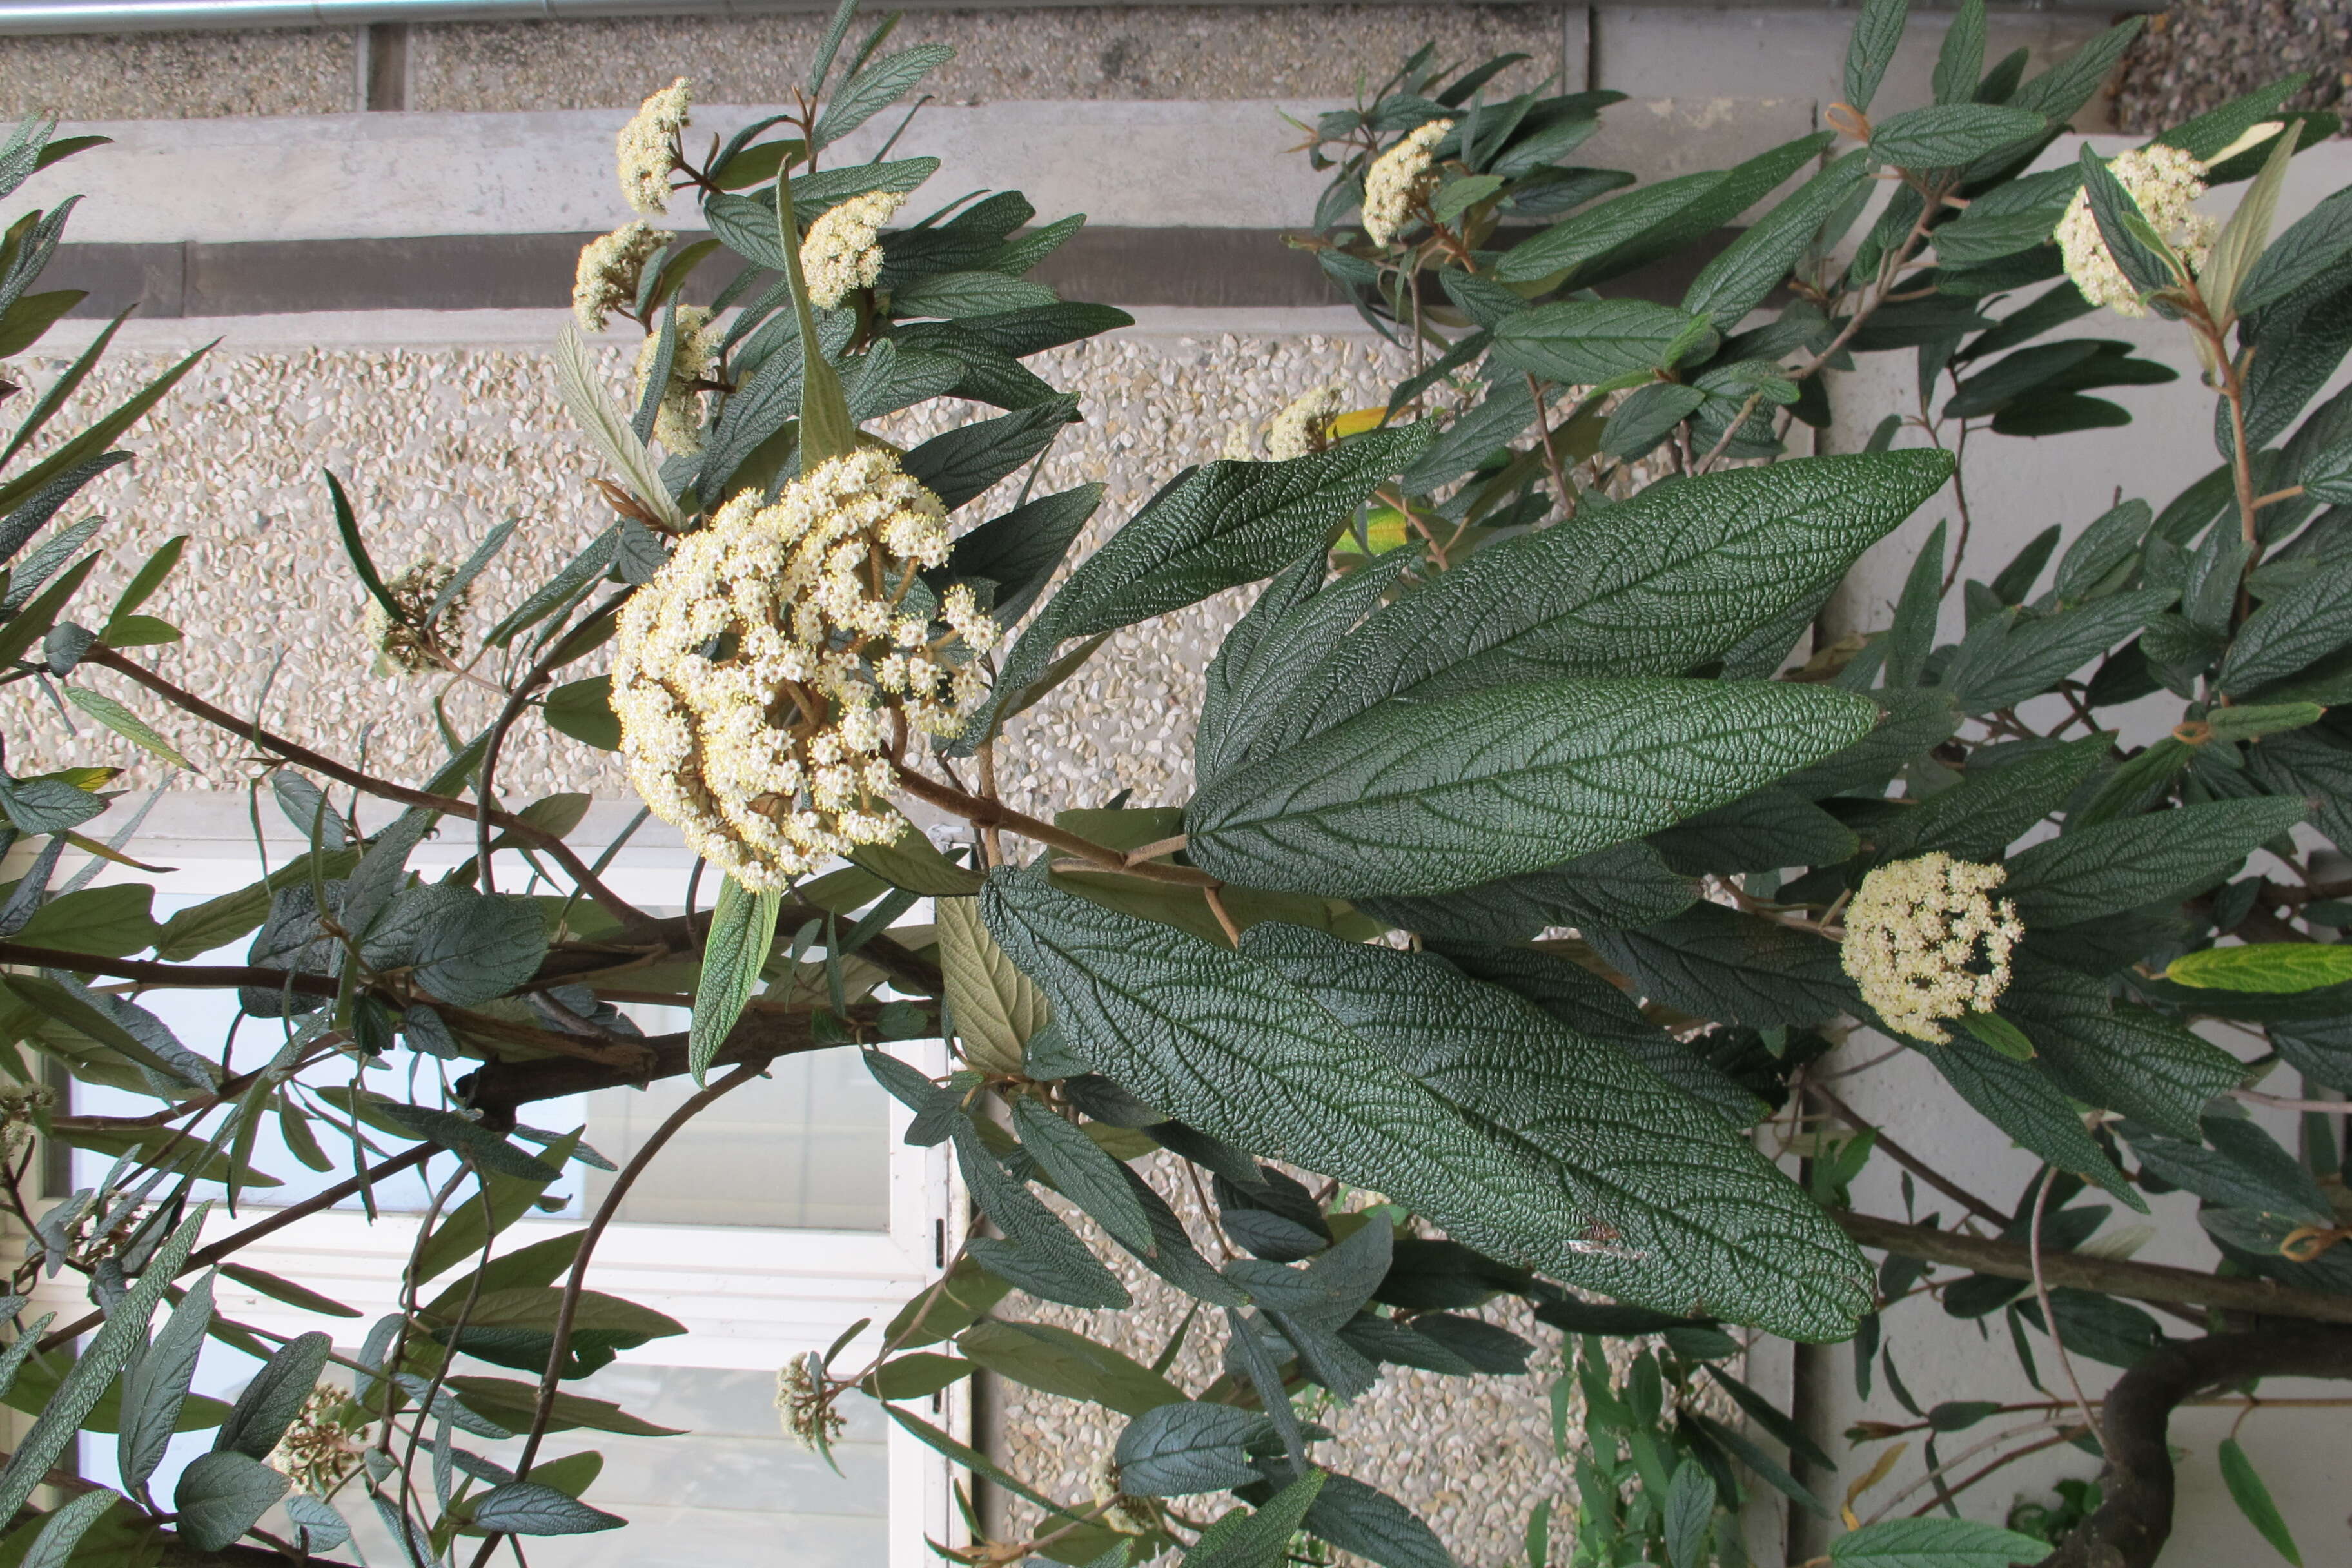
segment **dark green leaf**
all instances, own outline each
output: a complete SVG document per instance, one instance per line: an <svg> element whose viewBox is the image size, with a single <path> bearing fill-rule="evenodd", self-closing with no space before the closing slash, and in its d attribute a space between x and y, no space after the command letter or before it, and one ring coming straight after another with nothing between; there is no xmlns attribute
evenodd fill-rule
<svg viewBox="0 0 2352 1568"><path fill-rule="evenodd" d="M1934 1065L1969 1104L2025 1149L2061 1170L2095 1183L2144 1213L2147 1205L2086 1131L2070 1103L2032 1063L2012 1061L1962 1034L1955 1034L1950 1043L1923 1048Z"/></svg>
<svg viewBox="0 0 2352 1568"><path fill-rule="evenodd" d="M1192 857L1203 869L1243 885L1346 898L1438 893L1546 868L1703 813L1855 742L1876 723L1876 706L1848 692L1784 684L1601 679L1495 686L1445 700L1382 702L1279 754L1228 774L1194 799L1185 816Z"/></svg>
<svg viewBox="0 0 2352 1568"><path fill-rule="evenodd" d="M1005 950L1046 989L1094 1064L1152 1102L1217 1136L1391 1195L1484 1252L1588 1282L1619 1298L1681 1309L1704 1299L1712 1310L1801 1333L1841 1333L1860 1307L1846 1245L1718 1119L1604 1048L1567 1033L1530 1005L1465 979L1434 960L1355 946L1297 929L1259 926L1237 953L1054 890L1034 873L992 875L982 908ZM1573 1131L1601 1108L1654 1130L1600 1137ZM1777 1237L1769 1252L1748 1250L1754 1226ZM1813 1262L1789 1268L1795 1245L1817 1249ZM1444 1019L1442 1035L1405 1020ZM1596 1245L1588 1236L1599 1225L1616 1239ZM1213 1014L1194 998L1217 995Z"/></svg>
<svg viewBox="0 0 2352 1568"><path fill-rule="evenodd" d="M1225 1405L1181 1401L1160 1404L1137 1415L1121 1433L1114 1451L1120 1491L1134 1496L1170 1497L1221 1490L1245 1485L1257 1479L1246 1449L1273 1436L1273 1424L1265 1415Z"/></svg>
<svg viewBox="0 0 2352 1568"><path fill-rule="evenodd" d="M1991 1525L1969 1520L1924 1517L1886 1520L1854 1530L1831 1542L1829 1557L1833 1568L2009 1568L2018 1563L2039 1563L2050 1554L2047 1542Z"/></svg>
<svg viewBox="0 0 2352 1568"><path fill-rule="evenodd" d="M2191 805L2088 827L2030 847L2012 858L2004 894L2015 900L2029 931L2039 925L2069 925L2180 896L2222 879L2236 868L2252 850L2303 819L2306 809L2300 800L2257 798Z"/></svg>
<svg viewBox="0 0 2352 1568"><path fill-rule="evenodd" d="M1565 385L1597 386L1627 384L1671 366L1711 340L1714 330L1705 317L1646 301L1621 299L1601 300L1569 300L1539 307L1517 315L1494 329L1494 354L1515 368Z"/></svg>
<svg viewBox="0 0 2352 1568"><path fill-rule="evenodd" d="M2029 108L1964 102L1943 102L1903 112L1875 124L1868 148L1872 159L1906 171L1960 167L2019 145L2042 134L2049 121Z"/></svg>
<svg viewBox="0 0 2352 1568"><path fill-rule="evenodd" d="M1856 110L1866 110L1900 44L1907 22L1908 0L1864 0L1852 34L1843 69L1843 85L1845 101Z"/></svg>
<svg viewBox="0 0 2352 1568"><path fill-rule="evenodd" d="M230 1546L289 1489L289 1479L240 1451L217 1451L199 1456L183 1470L174 1489L175 1525L181 1539L200 1552L219 1552Z"/></svg>
<svg viewBox="0 0 2352 1568"><path fill-rule="evenodd" d="M533 1536L569 1535L619 1528L628 1521L588 1505L555 1488L538 1482L518 1481L498 1485L481 1495L473 1506L472 1522L485 1531Z"/></svg>
<svg viewBox="0 0 2352 1568"><path fill-rule="evenodd" d="M1840 963L1837 946L1811 933L1711 903L1701 903L1665 921L1631 931L1587 931L1584 937L1604 959L1633 978L1643 994L1684 1012L1762 1027L1810 1024L1855 1008L1855 994Z"/></svg>
<svg viewBox="0 0 2352 1568"><path fill-rule="evenodd" d="M2234 1436L2225 1438L2219 1447L2218 1458L2225 1483L2236 1506L2279 1555L2296 1568L2302 1568L2303 1558L2264 1482Z"/></svg>
<svg viewBox="0 0 2352 1568"><path fill-rule="evenodd" d="M1186 1396L1161 1376L1118 1352L1064 1328L1035 1322L992 1321L975 1324L958 1336L957 1347L974 1363L999 1375L1045 1393L1099 1405L1132 1417L1158 1408L1181 1405Z"/></svg>

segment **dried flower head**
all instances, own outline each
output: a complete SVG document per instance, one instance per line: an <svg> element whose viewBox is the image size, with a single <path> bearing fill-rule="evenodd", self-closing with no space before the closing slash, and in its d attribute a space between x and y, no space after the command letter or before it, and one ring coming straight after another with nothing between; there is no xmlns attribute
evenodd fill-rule
<svg viewBox="0 0 2352 1568"><path fill-rule="evenodd" d="M650 94L616 138L617 174L624 192L633 209L648 214L665 214L670 190L669 176L679 165L677 134L690 121L691 92L688 79L680 76L669 87Z"/></svg>
<svg viewBox="0 0 2352 1568"><path fill-rule="evenodd" d="M1092 1500L1099 1510L1098 1521L1115 1533L1129 1536L1149 1535L1160 1528L1158 1503L1148 1498L1125 1494L1119 1490L1118 1467L1111 1456L1103 1454L1095 1460L1087 1475Z"/></svg>
<svg viewBox="0 0 2352 1568"><path fill-rule="evenodd" d="M1869 872L1848 909L1841 956L1844 970L1889 1029L1911 1038L1942 1044L1952 1037L1940 1021L1990 1009L2011 981L2011 952L2025 931L2012 901L1989 897L2006 879L2006 867L1960 861L1941 851L1885 864Z"/></svg>
<svg viewBox="0 0 2352 1568"><path fill-rule="evenodd" d="M709 372L719 337L709 309L681 305L676 310L675 350L656 416L654 437L673 456L701 451L701 393L695 384ZM647 335L640 350L635 371L633 398L643 401L660 342L658 331Z"/></svg>
<svg viewBox="0 0 2352 1568"><path fill-rule="evenodd" d="M2108 168L2137 204L2153 229L2172 247L2193 273L2203 271L2219 226L2213 218L2191 211L2192 204L2206 192L2202 178L2207 166L2181 149L2159 144L2118 153ZM2131 318L2149 313L2137 289L2116 263L2092 213L2087 192L2078 190L2056 230L2065 271L2086 300Z"/></svg>
<svg viewBox="0 0 2352 1568"><path fill-rule="evenodd" d="M1423 123L1380 156L1367 172L1362 209L1363 225L1369 237L1377 245L1387 246L1412 223L1412 207L1426 197L1434 184L1432 151L1454 125L1453 119L1443 119Z"/></svg>
<svg viewBox="0 0 2352 1568"><path fill-rule="evenodd" d="M816 1372L816 1358L813 1353L786 1362L777 1371L774 1404L784 1436L804 1451L820 1452L829 1447L846 1423L834 1407Z"/></svg>
<svg viewBox="0 0 2352 1568"><path fill-rule="evenodd" d="M583 331L602 331L611 312L634 308L646 262L675 238L675 235L655 228L641 220L635 220L612 233L591 241L579 254L572 300L575 317Z"/></svg>
<svg viewBox="0 0 2352 1568"><path fill-rule="evenodd" d="M366 601L363 621L364 637L375 652L373 672L380 676L424 673L443 668L443 659L453 658L462 644L461 622L470 596L470 589L453 595L437 616L431 616L432 607L455 576L455 567L427 556L384 584L403 615L396 622L372 595Z"/></svg>
<svg viewBox="0 0 2352 1568"><path fill-rule="evenodd" d="M321 1382L309 1394L267 1462L271 1468L292 1479L297 1489L315 1496L325 1496L358 1468L366 1447L367 1414L341 1389Z"/></svg>
<svg viewBox="0 0 2352 1568"><path fill-rule="evenodd" d="M800 259L812 302L824 308L838 308L853 292L876 286L885 257L877 241L880 229L906 200L903 193L874 192L847 199L814 218L801 247Z"/></svg>
<svg viewBox="0 0 2352 1568"><path fill-rule="evenodd" d="M1328 446L1331 423L1343 412L1341 389L1334 384L1312 389L1291 401L1271 420L1266 436L1266 449L1271 458L1279 461L1308 455Z"/></svg>
<svg viewBox="0 0 2352 1568"><path fill-rule="evenodd" d="M653 813L681 829L689 846L750 889L777 889L856 845L893 842L907 825L889 800L897 784L892 756L909 734L952 735L985 693L984 678L971 658L994 647L999 630L965 584L953 585L934 605L917 574L946 561L950 541L942 506L885 450L862 448L821 464L765 507L755 491L730 500L703 531L689 536L621 613L611 682L631 779Z"/></svg>

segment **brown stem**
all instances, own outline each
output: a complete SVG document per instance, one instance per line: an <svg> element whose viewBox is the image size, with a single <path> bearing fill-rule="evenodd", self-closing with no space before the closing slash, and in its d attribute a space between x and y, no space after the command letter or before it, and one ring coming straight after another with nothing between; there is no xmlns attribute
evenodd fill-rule
<svg viewBox="0 0 2352 1568"><path fill-rule="evenodd" d="M2076 1373L2060 1330L2047 1281L2042 1242L2042 1231L2048 1197L2057 1173L2056 1166L2045 1166L2038 1182L2030 1223L2028 1248L2034 1294L2049 1337L2065 1379L2090 1434L2105 1447L2102 1428Z"/></svg>
<svg viewBox="0 0 2352 1568"><path fill-rule="evenodd" d="M508 696L487 736L477 784L476 835L478 872L483 892L495 892L490 840L493 799L492 782L503 739L532 696L563 665L583 655L571 647L580 631L617 610L633 589L613 595L579 626L557 638L550 652Z"/></svg>
<svg viewBox="0 0 2352 1568"><path fill-rule="evenodd" d="M2106 1396L2107 1458L2100 1475L2101 1505L2040 1568L2151 1568L2170 1535L2176 1479L2168 1436L2170 1412L2200 1390L2271 1374L2352 1380L2352 1331L2307 1324L2222 1335L2168 1346L2145 1357L2119 1378Z"/></svg>
<svg viewBox="0 0 2352 1568"><path fill-rule="evenodd" d="M730 1073L691 1096L665 1120L618 1173L583 1237L572 1263L556 1318L532 1422L514 1473L527 1480L553 1414L562 1368L592 1255L631 1186L667 1142L691 1119L725 1094L764 1071L766 1061L757 1059L741 1062ZM474 1559L474 1568L482 1568L499 1542L496 1532L486 1538Z"/></svg>
<svg viewBox="0 0 2352 1568"><path fill-rule="evenodd" d="M1541 392L1535 377L1529 373L1526 377L1527 384L1535 406L1537 425L1546 463L1564 515L1572 515L1574 509L1573 492L1570 489L1554 442Z"/></svg>
<svg viewBox="0 0 2352 1568"><path fill-rule="evenodd" d="M1737 416L1730 421L1723 434L1703 458L1699 458L1690 471L1696 474L1704 474L1724 454L1740 428L1754 413L1762 401L1763 392L1759 388L1744 402Z"/></svg>
<svg viewBox="0 0 2352 1568"><path fill-rule="evenodd" d="M327 1208L390 1176L421 1163L442 1150L441 1144L425 1142L294 1205L276 1212L219 1241L193 1251L174 1278L209 1266L310 1215ZM105 1313L93 1312L44 1336L37 1349L44 1353L101 1324Z"/></svg>
<svg viewBox="0 0 2352 1568"><path fill-rule="evenodd" d="M239 719L165 679L114 650L94 646L84 657L84 662L112 668L187 712L301 766L381 798L462 818L473 818L478 808L468 802L378 779ZM544 850L601 906L628 928L646 924L646 916L606 887L567 843L516 815L493 811L488 819L509 836Z"/></svg>
<svg viewBox="0 0 2352 1568"><path fill-rule="evenodd" d="M2291 1287L2266 1279L2223 1278L2170 1267L2073 1253L2044 1255L2045 1279L2054 1286L2068 1286L2156 1303L2179 1303L2315 1322L2352 1324L2352 1295ZM2030 1283L2033 1268L2025 1246L1936 1229L1851 1212L1834 1215L1848 1236L1861 1245Z"/></svg>
<svg viewBox="0 0 2352 1568"><path fill-rule="evenodd" d="M944 785L902 764L897 769L901 785L912 795L984 828L1001 827L1071 854L1108 870L1120 871L1144 879L1200 888L1222 887L1221 880L1193 868L1151 863L1128 864L1125 854L1003 805Z"/></svg>
<svg viewBox="0 0 2352 1568"><path fill-rule="evenodd" d="M604 1089L632 1086L686 1074L689 1070L686 1033L651 1037L643 1042L651 1064L638 1073L573 1058L488 1062L456 1084L456 1094L482 1111L487 1125L504 1126L523 1105ZM809 1012L774 1012L750 1007L720 1045L712 1065L758 1060L840 1047L838 1037L815 1038ZM878 1005L853 1005L845 1023L868 1029L879 1019Z"/></svg>

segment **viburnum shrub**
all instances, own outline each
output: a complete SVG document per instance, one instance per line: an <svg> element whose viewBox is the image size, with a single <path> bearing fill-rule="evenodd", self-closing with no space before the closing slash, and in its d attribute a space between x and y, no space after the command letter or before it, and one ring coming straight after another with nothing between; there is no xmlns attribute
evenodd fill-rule
<svg viewBox="0 0 2352 1568"><path fill-rule="evenodd" d="M2340 1100L2352 1085L2352 733L2330 711L2352 668L2352 394L2306 407L2352 347L2352 196L2273 232L2288 161L2335 119L2253 93L2114 158L2038 168L2138 25L2028 79L2023 52L1987 68L1982 0L1958 12L1934 70L1935 103L1873 116L1901 1L1862 10L1832 129L1711 173L1638 184L1568 161L1614 97L1492 89L1513 59L1434 70L1426 50L1357 108L1324 116L1311 154L1334 178L1301 241L1412 366L1383 406L1348 411L1330 388L1234 434L1229 457L1171 476L1097 552L1066 565L1098 486L972 505L1028 470L1085 406L1022 363L1127 321L1024 276L1079 220L1037 226L1017 195L960 199L893 228L938 161L827 156L947 52L882 52L886 22L837 73L845 4L794 104L698 154L689 80L661 89L621 134L623 189L647 220L698 206L712 237L686 244L646 219L583 251L574 304L582 326L642 326L633 406L616 406L568 330L550 364L598 458L584 548L470 637L467 611L512 529L386 576L338 481L331 495L384 666L433 682L489 683L502 700L415 784L326 754L158 674L138 652L180 634L142 612L176 542L108 610L78 601L97 522L51 527L193 358L69 439L46 430L111 329L34 405L0 474L0 680L35 683L127 742L174 762L176 727L204 723L310 840L267 880L154 923L136 883L49 889L115 766L0 779L31 867L0 902L7 1207L27 1235L0 1395L39 1415L0 1472L1 1548L42 1562L253 1561L256 1550L335 1553L356 1521L420 1567L481 1567L504 1540L620 1527L582 1498L593 1468L534 1463L551 1425L644 1430L562 1384L681 1329L643 1307L587 1289L596 1246L631 1184L693 1120L782 1056L856 1049L912 1116L907 1138L950 1147L982 1222L891 1319L779 1372L786 1430L825 1450L863 1398L1010 1500L943 1554L970 1563L1263 1568L1338 1549L1392 1568L1439 1568L1446 1544L1402 1504L1315 1456L1395 1365L1464 1377L1521 1373L1536 1347L1481 1310L1515 1298L1564 1351L1555 1426L1574 1498L1527 1500L1536 1563L1743 1563L1737 1519L1760 1486L1816 1516L1818 1563L2148 1563L2171 1527L2167 1418L2253 1378L2352 1375ZM2161 505L2052 527L1988 577L1969 576L1970 431L2057 437L2126 420L2092 392L2177 380L2126 344L2053 335L2097 309L2154 313L2189 333L2214 404L2218 466ZM1188 799L1139 803L1081 786L1048 817L1010 805L1008 726L1110 636L1229 590L1261 585L1205 671ZM399 1284L402 1308L344 1346L220 1319L211 1289L244 1244L450 1154ZM1934 1314L2002 1323L2029 1376L2060 1392L1864 1425L1840 1462L1740 1376L1761 1336L1850 1342L1866 1394L1874 1378L1907 1405L1891 1336ZM716 884L715 909L657 919L616 895L571 842L585 801L500 805L499 759L520 725L616 752ZM1120 1419L1082 1495L1054 1495L931 1419L930 1395L979 1370L1103 1406ZM571 1163L598 1157L522 1120L533 1104L689 1075L698 1087L618 1173L584 1226L523 1248L500 1244ZM1913 1052L2000 1144L2040 1163L2019 1192L1979 1194L1865 1123L1848 1079ZM1861 552L1923 509L1947 507L1882 630L1806 643ZM1841 456L1794 456L1832 405L1823 390L1859 354L1917 362L1917 403ZM298 1157L354 1173L271 1218L197 1245L215 1195L251 1198L255 1129L272 1118ZM2071 1441L2100 1458L2006 1528L1938 1510L2013 1458ZM26 291L55 247L64 208L21 223L0 248L0 341L20 353L75 301ZM181 1041L141 992L229 987L275 1045L231 1058ZM2185 1188L2215 1260L2202 1269L2136 1263L2116 1207ZM79 1434L110 1421L124 1490L27 1507ZM120 1156L99 1185L48 1207L26 1198L34 1135ZM1857 1212L1852 1188L1885 1158L1947 1207L1903 1218ZM1144 1289L1192 1304L1171 1342L1119 1349L1114 1319ZM260 1360L234 1407L186 1394L209 1337ZM940 398L985 412L905 450L872 430L886 416ZM0 188L84 146L30 121L0 150ZM2235 1499L2283 1551L2294 1544L2242 1448L2218 1462ZM45 1087L64 1073L153 1099L140 1118L63 1105ZM1710 247L1678 304L1601 290ZM149 1495L175 1425L218 1429L166 1500ZM23 1322L38 1277L86 1278L92 1308ZM436 823L478 848L427 881L408 867ZM671 996L689 1029L646 1038L615 1004ZM943 1037L960 1064L942 1080L889 1054L891 1042ZM730 255L737 269L704 306L680 302L697 269ZM2116 710L2164 692L2178 721L2142 734ZM1220 1347L1216 1376L1178 1382L1188 1339ZM325 1293L245 1268L234 1276L295 1306ZM966 826L936 843L908 823L911 800ZM531 858L530 892L499 889L501 849ZM2304 1112L2289 1150L2249 1108ZM186 961L250 936L228 971Z"/></svg>

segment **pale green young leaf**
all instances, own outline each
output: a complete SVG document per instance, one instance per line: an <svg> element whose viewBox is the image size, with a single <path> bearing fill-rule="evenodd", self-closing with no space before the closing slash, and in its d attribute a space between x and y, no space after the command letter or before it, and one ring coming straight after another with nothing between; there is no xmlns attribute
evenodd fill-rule
<svg viewBox="0 0 2352 1568"><path fill-rule="evenodd" d="M682 532L686 521L659 476L657 466L644 442L638 439L626 416L613 404L599 383L584 342L574 326L567 321L560 331L553 358L558 395L593 447L611 463L634 497L671 530Z"/></svg>
<svg viewBox="0 0 2352 1568"><path fill-rule="evenodd" d="M2268 244L2279 198L2298 139L2291 125L2276 137L2261 174L2251 183L2214 241L2200 277L2200 292L2223 326L2236 316L2234 300L2240 285Z"/></svg>
<svg viewBox="0 0 2352 1568"><path fill-rule="evenodd" d="M2335 943L2274 942L2206 949L2175 958L2164 972L2164 978L2194 987L2258 993L2288 994L2322 988L2352 980L2352 947Z"/></svg>

